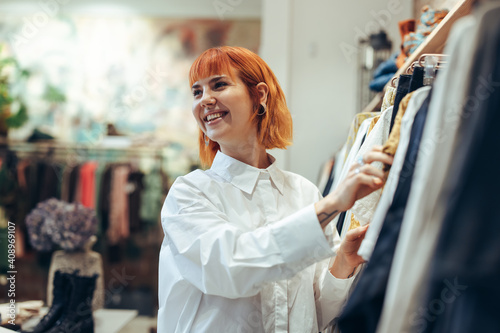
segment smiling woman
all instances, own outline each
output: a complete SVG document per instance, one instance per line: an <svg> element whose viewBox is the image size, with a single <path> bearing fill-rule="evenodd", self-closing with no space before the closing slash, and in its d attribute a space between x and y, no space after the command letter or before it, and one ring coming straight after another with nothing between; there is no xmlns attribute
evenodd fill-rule
<svg viewBox="0 0 500 333"><path fill-rule="evenodd" d="M258 142L266 149L280 148L284 149L291 144L292 134L293 129L291 116L286 104L285 96L274 74L267 64L256 54L245 48L226 47L207 49L193 64L190 71L189 78L194 97L193 112L200 126L199 138L200 156L201 162L206 166L210 166L220 146L219 142L204 131L205 125L199 121L199 117L208 116L211 112L210 98L228 91L228 87L231 92L227 94L236 97L232 92L243 93L242 89L246 90L246 95L242 98L249 99L252 108L249 112L249 123L256 124ZM196 114L204 106L207 111L205 115ZM206 143L205 134L211 139L207 147ZM206 84L203 88L200 84L200 81Z"/></svg>
<svg viewBox="0 0 500 333"><path fill-rule="evenodd" d="M366 226L349 231L343 243L329 222L340 212L349 209L356 200L383 186L383 173L369 164L375 161L391 164L393 159L376 148L365 155L335 191L323 198L314 184L296 174L280 170L266 149L285 148L291 144L292 120L282 91L271 69L260 57L248 50L236 47L220 47L205 51L193 64L190 73L193 98L193 115L200 128L199 136L200 158L210 170L197 170L176 179L169 192L161 213L165 237L160 251L158 332L318 332L340 313L356 269L362 260L357 251L366 231Z"/></svg>

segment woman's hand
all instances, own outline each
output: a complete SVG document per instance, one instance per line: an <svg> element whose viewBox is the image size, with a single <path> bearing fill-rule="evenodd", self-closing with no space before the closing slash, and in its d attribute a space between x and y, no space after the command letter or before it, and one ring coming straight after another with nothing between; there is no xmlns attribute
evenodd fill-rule
<svg viewBox="0 0 500 333"><path fill-rule="evenodd" d="M329 196L335 197L336 207L339 211L345 211L351 208L356 201L381 188L385 181L383 171L371 165L372 162L378 161L392 166L393 157L382 152L382 146L374 146L369 152L364 155L362 160L352 165L347 176Z"/></svg>
<svg viewBox="0 0 500 333"><path fill-rule="evenodd" d="M383 171L369 164L376 161L378 161L392 166L393 157L382 152L382 146L376 146L363 156L363 160L351 166L350 170L347 176L334 191L315 204L315 210L322 228L325 228L332 219L342 211L346 211L354 205L355 201L365 196L382 187L385 181Z"/></svg>
<svg viewBox="0 0 500 333"><path fill-rule="evenodd" d="M347 232L346 236L342 242L341 245L330 271L332 275L338 278L343 279L351 277L354 273L358 265L364 262L363 258L357 254L359 248L365 236L368 226L366 225L351 230Z"/></svg>

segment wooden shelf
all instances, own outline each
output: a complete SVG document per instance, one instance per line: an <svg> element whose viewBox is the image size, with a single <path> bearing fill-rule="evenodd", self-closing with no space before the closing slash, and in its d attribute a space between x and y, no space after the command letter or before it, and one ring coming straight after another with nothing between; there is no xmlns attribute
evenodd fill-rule
<svg viewBox="0 0 500 333"><path fill-rule="evenodd" d="M472 6L475 0L462 0L454 6L446 16L425 40L408 58L402 67L397 72L395 76L399 77L399 75L403 74L412 63L418 60L421 55L427 53L442 53L444 49L449 33L453 24L459 19L467 15L471 12ZM371 102L365 108L362 112L367 112L374 111L376 106L380 105L383 94L377 94ZM390 81L386 86L386 87L390 85Z"/></svg>

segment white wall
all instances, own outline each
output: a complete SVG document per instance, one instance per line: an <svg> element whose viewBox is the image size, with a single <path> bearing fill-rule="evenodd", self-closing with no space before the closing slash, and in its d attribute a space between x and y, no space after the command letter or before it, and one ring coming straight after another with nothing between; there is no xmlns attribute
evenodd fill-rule
<svg viewBox="0 0 500 333"><path fill-rule="evenodd" d="M404 0L343 1L338 0L263 0L262 29L263 46L260 54L276 71L279 79L285 83L288 102L294 121L294 144L285 154L285 169L298 173L315 182L321 165L327 159L345 142L350 122L356 112L356 95L357 73L355 50L359 36L376 32L383 26L395 44L400 42L397 22L412 17L412 2ZM283 19L285 13L290 16ZM283 39L289 42L283 45Z"/></svg>
<svg viewBox="0 0 500 333"><path fill-rule="evenodd" d="M33 13L44 8L60 8L60 11L85 14L114 16L117 15L142 15L186 18L218 18L222 19L237 18L260 18L261 14L261 0L247 0L35 0L0 0L0 12L9 13Z"/></svg>
<svg viewBox="0 0 500 333"><path fill-rule="evenodd" d="M294 144L289 150L272 152L278 159L280 166L303 175L315 183L321 164L340 148L345 140L350 122L356 112L356 86L357 70L355 49L359 35L375 32L382 25L395 43L399 43L398 21L412 16L412 1L400 0L361 0L357 1L325 0L100 0L0 0L0 12L35 13L50 5L59 5L59 10L74 13L108 15L146 15L170 17L227 18L262 18L261 55L276 73L285 92L294 121ZM376 14L382 12L388 15L382 16Z"/></svg>

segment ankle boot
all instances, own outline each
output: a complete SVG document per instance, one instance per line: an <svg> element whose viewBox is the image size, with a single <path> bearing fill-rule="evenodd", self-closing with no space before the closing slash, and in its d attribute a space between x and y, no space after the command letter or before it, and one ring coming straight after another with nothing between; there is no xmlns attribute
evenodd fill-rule
<svg viewBox="0 0 500 333"><path fill-rule="evenodd" d="M91 277L76 276L76 274L71 276L72 291L69 302L60 320L56 323L57 324L45 333L94 333L94 322L92 312L92 301L96 283L97 274Z"/></svg>
<svg viewBox="0 0 500 333"><path fill-rule="evenodd" d="M56 323L61 317L63 313L69 302L69 297L71 293L71 282L70 280L71 274L67 273L64 273L60 271L56 271L54 275L53 284L53 295L52 304L48 312L38 323L34 328L29 331L21 331L24 333L41 333L46 331L53 327Z"/></svg>

